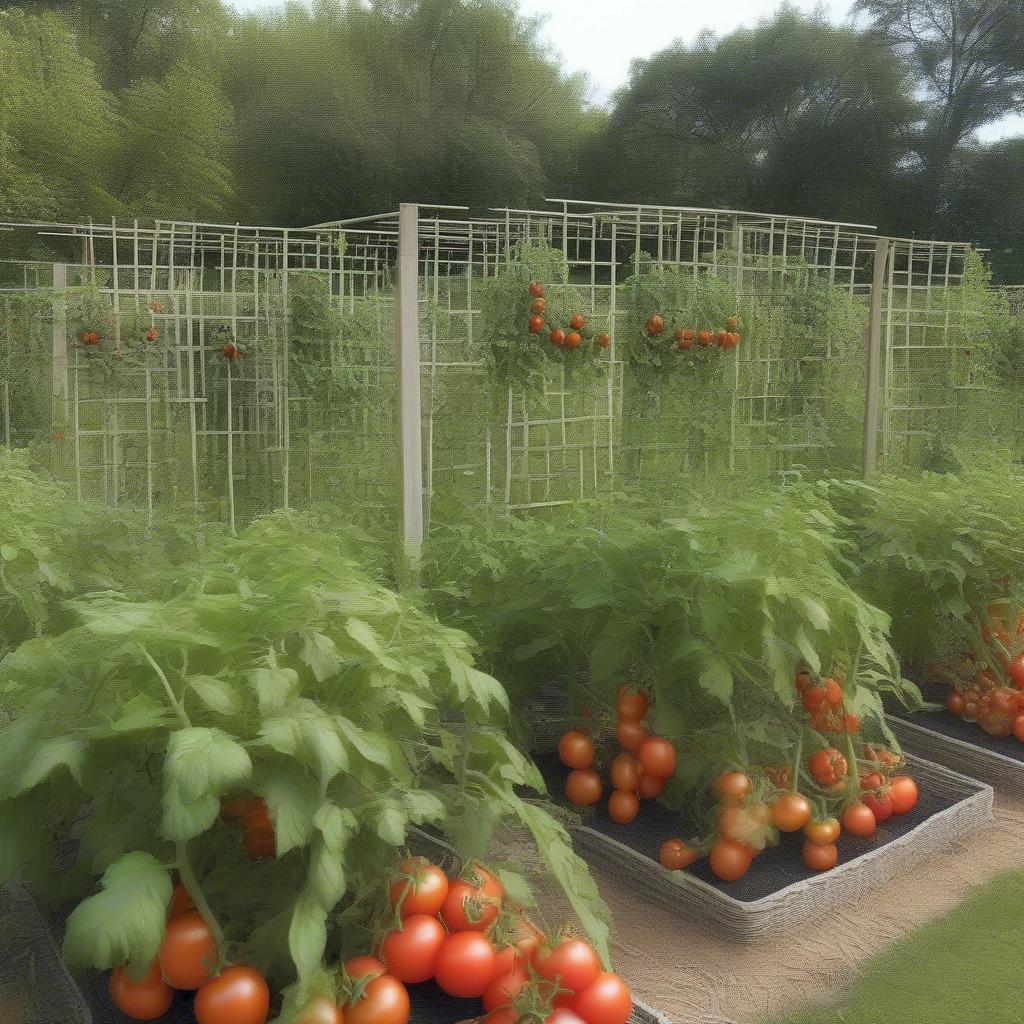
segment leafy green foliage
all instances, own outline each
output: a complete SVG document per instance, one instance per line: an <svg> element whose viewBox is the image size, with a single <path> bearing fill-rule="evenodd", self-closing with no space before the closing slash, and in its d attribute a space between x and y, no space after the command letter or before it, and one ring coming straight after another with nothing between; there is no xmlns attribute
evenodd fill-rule
<svg viewBox="0 0 1024 1024"><path fill-rule="evenodd" d="M1 861L6 875L21 869L45 892L57 895L46 840L74 839L79 866L63 879L88 892L91 874L106 870L103 891L82 903L69 938L70 957L78 964L113 966L149 956L169 889L151 864L173 865L226 937L222 956L241 955L279 980L315 974L324 958L353 942L340 921L353 913L365 922L414 825L486 843L488 830L509 814L528 824L560 882L571 890L600 950L607 953L604 905L579 896L594 893L559 824L517 792L520 787L544 788L536 769L504 736L509 702L499 682L474 666L471 640L372 580L360 569L362 536L325 528L317 517L280 513L252 523L236 540L214 532L198 554L168 563L131 594L116 589L83 594L72 601L60 625L14 650L0 669L0 818L5 823ZM277 832L277 859L250 865L238 835L219 820L220 801L243 790L264 797ZM112 917L104 928L93 928L100 915Z"/></svg>
<svg viewBox="0 0 1024 1024"><path fill-rule="evenodd" d="M849 710L863 718L865 731L894 745L884 725L879 692L891 689L908 693L887 638L888 616L854 591L843 575L848 548L833 509L810 485L777 490L761 489L680 496L674 505L652 510L619 494L612 503L582 504L552 523L490 516L482 523L438 529L427 548L425 569L440 609L479 637L494 669L508 681L520 706L543 684L557 679L571 686L580 679L607 704L620 684L649 685L656 698L655 727L675 742L681 756L674 796L692 806L694 788L704 793L711 774L729 765L771 765L790 762L799 741L807 751L833 742L809 727L797 705L794 675L799 664L844 678L844 699Z"/></svg>
<svg viewBox="0 0 1024 1024"><path fill-rule="evenodd" d="M851 581L860 593L890 615L892 642L901 657L918 664L956 650L972 650L988 602L1002 594L998 580L1009 576L1011 593L1018 596L1024 572L1024 553L1018 529L1019 513L1024 496L1024 481L1009 467L980 465L953 473L927 473L912 478L880 477L869 482L822 483L823 491L845 517L844 531L850 543L849 564Z"/></svg>

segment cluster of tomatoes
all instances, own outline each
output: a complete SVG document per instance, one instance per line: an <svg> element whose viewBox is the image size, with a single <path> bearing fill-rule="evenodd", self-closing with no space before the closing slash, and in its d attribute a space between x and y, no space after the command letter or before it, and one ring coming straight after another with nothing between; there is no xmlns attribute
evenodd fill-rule
<svg viewBox="0 0 1024 1024"><path fill-rule="evenodd" d="M988 657L980 661L972 652L965 652L954 667L952 675L954 687L946 699L946 707L953 714L969 722L977 723L988 735L999 738L1012 736L1024 743L1024 650L1024 614L1013 610L1008 615L1001 605L989 605L989 621L981 625L981 636L988 648ZM939 677L949 674L938 672Z"/></svg>
<svg viewBox="0 0 1024 1024"><path fill-rule="evenodd" d="M549 939L506 894L498 876L475 862L451 880L441 868L419 856L401 863L387 892L390 925L377 946L377 955L358 955L338 967L338 997L316 996L299 1012L295 1024L407 1024L411 1008L407 986L433 980L444 993L461 998L481 998L487 1024L514 1024L529 1018L537 1024L625 1024L633 1008L630 990L617 975L603 970L598 955L586 940L563 932ZM160 951L142 979L134 982L123 968L113 971L110 981L111 1000L123 1013L137 1020L156 1020L169 1010L176 991L195 991L193 1008L197 1024L265 1024L271 997L264 976L249 966L233 964L216 971L221 956L214 933L181 881L174 886Z"/></svg>
<svg viewBox="0 0 1024 1024"><path fill-rule="evenodd" d="M179 881L173 889L163 941L158 954L141 980L135 982L122 967L111 974L109 989L112 1001L125 1015L137 1020L154 1020L164 1015L170 1007L176 991L196 992L193 1009L197 1024L264 1024L269 1011L270 993L264 977L257 970L245 965L228 965L218 972L214 970L219 955L214 934L205 918L196 911L192 898L183 884Z"/></svg>
<svg viewBox="0 0 1024 1024"><path fill-rule="evenodd" d="M541 282L531 281L528 286L530 316L528 320L528 329L530 333L540 335L548 326L545 319L547 304L545 296L545 287ZM554 328L549 331L549 340L554 345L572 350L579 349L584 337L582 333L586 326L586 319L581 313L574 313L566 328ZM600 348L609 348L611 340L610 335L602 332L594 335L593 340L595 345Z"/></svg>
<svg viewBox="0 0 1024 1024"><path fill-rule="evenodd" d="M737 317L728 317L724 329L714 332L706 328L698 329L675 327L673 331L673 339L678 350L685 351L692 349L695 344L703 348L710 347L713 343L723 350L737 347L741 337L737 330L738 322ZM644 330L648 337L657 337L665 333L666 323L661 314L653 314L645 323Z"/></svg>
<svg viewBox="0 0 1024 1024"><path fill-rule="evenodd" d="M511 1024L532 1018L537 1024L625 1024L632 1010L632 994L617 975L603 971L599 957L587 940L563 933L549 939L526 916L521 907L508 897L496 875L474 861L456 878L449 879L440 867L419 856L403 862L389 891L390 906L398 919L379 944L379 958L371 964L403 985L434 981L442 991L457 998L481 998L486 1024ZM354 1024L405 1024L408 1013L407 995L404 1015L358 1014ZM342 1015L324 1020L324 1024L353 1024L352 1012L345 1008ZM349 1005L359 1010L359 1001L351 992ZM300 1024L322 1024L319 1020L300 1020ZM345 968L352 975L352 961Z"/></svg>
<svg viewBox="0 0 1024 1024"><path fill-rule="evenodd" d="M242 350L233 343L230 342L223 345L221 349L221 354L224 359L228 361L235 361L241 359L243 354Z"/></svg>
<svg viewBox="0 0 1024 1024"><path fill-rule="evenodd" d="M660 795L668 779L674 774L676 766L676 751L668 739L650 734L643 721L649 709L649 703L645 693L624 688L619 690L616 700L617 721L615 731L622 750L611 762L610 777L613 789L608 804L609 815L617 824L626 824L634 820L639 812L641 799L653 799ZM559 755L564 765L572 769L565 783L566 796L575 806L588 806L596 803L602 796L603 786L601 777L593 767L596 757L596 748L587 732L577 729L564 734L559 743Z"/></svg>
<svg viewBox="0 0 1024 1024"><path fill-rule="evenodd" d="M100 333L93 331L86 331L84 330L79 332L78 337L80 342L87 347L94 347L99 345L102 341L102 337Z"/></svg>
<svg viewBox="0 0 1024 1024"><path fill-rule="evenodd" d="M804 709L808 712L810 723L814 729L820 732L840 735L848 733L855 734L860 730L860 720L858 716L845 712L842 686L835 678L829 677L823 682L816 683L808 670L802 669L796 673L796 684Z"/></svg>

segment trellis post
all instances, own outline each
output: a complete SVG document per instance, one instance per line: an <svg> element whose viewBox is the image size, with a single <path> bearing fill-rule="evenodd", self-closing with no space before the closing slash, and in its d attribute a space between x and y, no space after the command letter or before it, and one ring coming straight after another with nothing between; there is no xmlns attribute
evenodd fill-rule
<svg viewBox="0 0 1024 1024"><path fill-rule="evenodd" d="M881 373L882 341L882 308L887 266L890 256L890 238L882 237L876 240L873 264L873 274L870 298L868 339L866 371L863 462L863 475L866 479L875 472L877 459L877 439L882 403Z"/></svg>
<svg viewBox="0 0 1024 1024"><path fill-rule="evenodd" d="M398 382L398 399L401 497L403 535L407 553L415 559L419 553L424 534L423 511L423 461L421 427L421 374L420 369L418 261L418 206L414 204L400 204L395 317L396 331L395 347Z"/></svg>
<svg viewBox="0 0 1024 1024"><path fill-rule="evenodd" d="M56 262L53 266L52 322L53 331L51 364L52 384L50 423L52 437L55 442L64 440L63 436L67 428L69 388L69 366L67 336L67 264ZM10 445L9 416L9 390L5 404L5 442ZM54 445L55 469L59 467L64 449L63 443Z"/></svg>

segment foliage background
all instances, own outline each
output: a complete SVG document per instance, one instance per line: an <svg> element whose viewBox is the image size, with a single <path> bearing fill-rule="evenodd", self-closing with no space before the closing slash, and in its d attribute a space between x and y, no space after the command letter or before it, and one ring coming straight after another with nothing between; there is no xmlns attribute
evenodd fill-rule
<svg viewBox="0 0 1024 1024"><path fill-rule="evenodd" d="M685 45L652 38L650 58L635 62L628 81L607 105L596 104L585 75L568 74L541 36L541 21L520 14L513 0L372 0L368 5L322 0L241 16L223 0L1 0L0 5L0 216L5 218L160 217L186 220L216 218L296 226L394 208L401 201L533 207L546 195L788 212L875 223L887 233L965 239L991 246L998 279L1024 281L1021 251L1024 138L981 145L975 133L1019 104L1024 78L1024 13L1014 0L972 0L941 6L922 0L859 0L854 21L841 26L784 6L756 26Z"/></svg>

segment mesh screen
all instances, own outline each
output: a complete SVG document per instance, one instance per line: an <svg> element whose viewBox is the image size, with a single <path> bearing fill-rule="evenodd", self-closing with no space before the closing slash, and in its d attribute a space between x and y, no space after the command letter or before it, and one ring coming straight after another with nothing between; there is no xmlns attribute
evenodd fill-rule
<svg viewBox="0 0 1024 1024"><path fill-rule="evenodd" d="M422 209L417 235L425 507L488 503L535 510L628 486L654 496L677 487L679 479L727 475L754 479L858 473L862 458L867 323L874 239L862 226L726 212L559 202L546 211L501 210L484 219ZM0 236L0 441L26 448L84 499L152 508L169 506L236 523L268 509L334 501L389 530L399 513L394 291L399 219L390 215L299 230L184 224L19 227ZM1020 448L1023 309L1019 291L992 289L978 255L963 244L894 240L883 296L879 466L899 471L938 467L949 452ZM548 289L548 303L583 315L588 322L579 356L552 356L546 334L525 335L526 306L503 319L492 286L514 268L522 244L547 247L565 271ZM676 349L675 329L718 331L737 318L737 347ZM496 374L494 353L500 345L534 347L528 372ZM664 333L651 338L643 325L653 312L664 317ZM606 350L590 342L598 331L609 336Z"/></svg>

